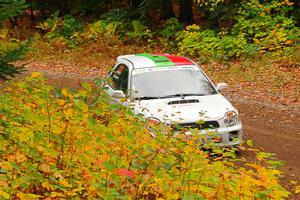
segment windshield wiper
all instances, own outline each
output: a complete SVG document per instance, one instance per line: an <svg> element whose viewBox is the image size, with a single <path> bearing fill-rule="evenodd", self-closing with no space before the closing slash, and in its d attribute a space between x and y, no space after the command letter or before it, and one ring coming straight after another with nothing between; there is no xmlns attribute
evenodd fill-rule
<svg viewBox="0 0 300 200"><path fill-rule="evenodd" d="M139 100L143 100L158 99L168 98L179 97L194 96L205 96L205 94L189 93L177 93L179 94L168 95L160 97L156 96L151 96L137 97L134 99Z"/></svg>
<svg viewBox="0 0 300 200"><path fill-rule="evenodd" d="M157 99L161 97L149 96L145 96L143 97L137 97L134 99L139 100L144 100Z"/></svg>
<svg viewBox="0 0 300 200"><path fill-rule="evenodd" d="M205 94L190 93L185 93L187 94L183 93L177 93L179 94L167 95L159 98L166 98L179 97L194 96L205 96Z"/></svg>

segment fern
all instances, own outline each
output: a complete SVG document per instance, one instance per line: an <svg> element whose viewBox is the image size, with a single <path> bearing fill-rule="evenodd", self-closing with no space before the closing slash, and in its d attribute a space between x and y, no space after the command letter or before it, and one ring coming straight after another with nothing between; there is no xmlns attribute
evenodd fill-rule
<svg viewBox="0 0 300 200"><path fill-rule="evenodd" d="M14 77L14 75L21 72L25 70L24 66L22 66L18 67L14 66L13 62L20 60L24 58L24 54L28 51L30 41L28 41L23 43L22 43L17 47L13 49L7 50L3 52L0 52L0 80L8 80L10 76L11 77Z"/></svg>
<svg viewBox="0 0 300 200"><path fill-rule="evenodd" d="M17 47L13 49L6 50L2 52L0 52L0 80L6 80L10 77L14 77L14 74L19 73L24 70L24 66L18 67L14 66L13 62L18 61L16 60L22 59L25 53L28 49L29 44L30 43L26 42L21 44ZM3 21L10 18L14 17L20 14L28 5L25 0L1 0L0 3L0 28L1 26Z"/></svg>
<svg viewBox="0 0 300 200"><path fill-rule="evenodd" d="M25 0L1 0L0 3L0 22L2 21L18 15L21 14L21 13L24 9L28 7L28 5Z"/></svg>

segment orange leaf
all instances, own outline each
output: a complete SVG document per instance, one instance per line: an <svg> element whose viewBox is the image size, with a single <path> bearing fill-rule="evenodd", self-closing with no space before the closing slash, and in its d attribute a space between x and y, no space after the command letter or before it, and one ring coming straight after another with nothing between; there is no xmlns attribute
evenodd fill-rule
<svg viewBox="0 0 300 200"><path fill-rule="evenodd" d="M116 172L117 175L126 176L131 178L135 178L135 174L134 171L129 170L124 168L119 168L121 169L117 169Z"/></svg>

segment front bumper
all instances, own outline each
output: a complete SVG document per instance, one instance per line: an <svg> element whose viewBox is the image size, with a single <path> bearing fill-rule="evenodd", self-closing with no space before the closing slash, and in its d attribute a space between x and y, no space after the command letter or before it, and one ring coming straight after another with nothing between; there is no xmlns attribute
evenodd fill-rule
<svg viewBox="0 0 300 200"><path fill-rule="evenodd" d="M205 135L205 140L208 141L213 141L215 145L215 146L224 147L228 147L235 146L239 145L242 141L243 132L243 128L241 123L240 123L230 127L222 127L215 129L210 129L200 130L199 133L201 135ZM185 132L186 135L190 135L193 133L190 131Z"/></svg>

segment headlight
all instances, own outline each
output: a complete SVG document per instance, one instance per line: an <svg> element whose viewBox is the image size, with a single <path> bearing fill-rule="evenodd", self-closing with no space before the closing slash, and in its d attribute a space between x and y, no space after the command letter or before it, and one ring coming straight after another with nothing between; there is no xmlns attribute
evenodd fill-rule
<svg viewBox="0 0 300 200"><path fill-rule="evenodd" d="M224 117L224 122L226 126L231 126L235 125L238 121L238 117L236 113L234 111L230 111L226 113Z"/></svg>

